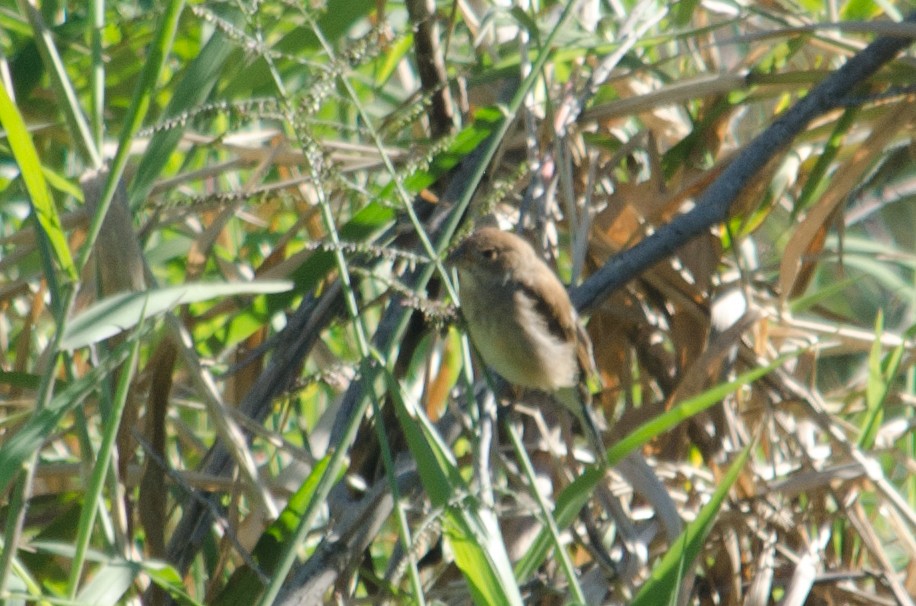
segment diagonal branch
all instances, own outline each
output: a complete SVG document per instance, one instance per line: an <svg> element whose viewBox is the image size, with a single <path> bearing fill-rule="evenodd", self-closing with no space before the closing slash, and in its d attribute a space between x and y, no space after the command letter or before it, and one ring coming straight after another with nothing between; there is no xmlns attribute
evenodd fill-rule
<svg viewBox="0 0 916 606"><path fill-rule="evenodd" d="M587 313L612 292L652 265L670 256L679 248L715 225L724 221L730 208L742 190L769 161L774 157L815 118L838 107L854 88L874 74L881 66L890 61L916 38L916 11L906 18L910 34L905 36L879 38L829 76L749 144L697 200L693 209L660 228L653 234L630 249L612 259L570 294L579 312Z"/></svg>

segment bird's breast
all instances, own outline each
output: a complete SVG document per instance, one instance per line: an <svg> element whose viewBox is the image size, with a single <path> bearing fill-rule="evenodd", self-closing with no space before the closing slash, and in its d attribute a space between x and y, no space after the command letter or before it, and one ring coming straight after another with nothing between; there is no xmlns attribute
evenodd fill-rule
<svg viewBox="0 0 916 606"><path fill-rule="evenodd" d="M507 380L519 386L553 392L576 384L578 377L575 341L565 340L551 330L536 301L522 289L509 284L491 284L486 286L470 281L463 281L461 295L462 307L472 341L486 363Z"/></svg>

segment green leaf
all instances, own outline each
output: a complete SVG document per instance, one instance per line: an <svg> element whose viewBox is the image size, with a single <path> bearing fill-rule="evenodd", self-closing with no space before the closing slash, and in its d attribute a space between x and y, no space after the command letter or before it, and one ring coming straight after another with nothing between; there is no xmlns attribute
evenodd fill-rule
<svg viewBox="0 0 916 606"><path fill-rule="evenodd" d="M863 420L861 424L861 432L857 443L859 447L866 450L872 448L884 417L885 405L899 371L906 349L906 342L912 338L916 328L912 328L905 333L902 343L889 352L885 358L881 356L883 349L882 337L884 332L883 325L883 312L879 310L875 323L875 337L868 360L868 379L866 385L866 408Z"/></svg>
<svg viewBox="0 0 916 606"><path fill-rule="evenodd" d="M7 385L19 389L26 389L33 390L38 388L40 384L40 376L31 373L15 371L6 371L0 370L0 385Z"/></svg>
<svg viewBox="0 0 916 606"><path fill-rule="evenodd" d="M56 208L44 177L44 172L32 140L21 114L10 97L4 85L0 82L0 123L6 131L12 153L19 167L39 228L43 231L49 242L58 266L73 280L78 277Z"/></svg>
<svg viewBox="0 0 916 606"><path fill-rule="evenodd" d="M325 457L317 462L309 475L289 501L280 515L262 534L252 552L252 557L262 572L269 576L273 574L278 564L283 544L291 540L309 502L313 499L319 480L326 473L331 457ZM216 597L212 604L216 606L229 606L235 604L255 604L265 586L257 573L247 564L236 569L223 590Z"/></svg>
<svg viewBox="0 0 916 606"><path fill-rule="evenodd" d="M182 577L174 567L162 562L148 559L141 562L144 571L153 583L166 591L173 600L184 606L202 606L202 603L192 598L187 592L184 586Z"/></svg>
<svg viewBox="0 0 916 606"><path fill-rule="evenodd" d="M121 560L106 563L93 572L91 580L84 586L77 596L78 601L87 604L92 604L98 606L113 606L119 603L134 581L142 571L142 567L136 563Z"/></svg>
<svg viewBox="0 0 916 606"><path fill-rule="evenodd" d="M464 575L476 604L522 604L521 595L493 512L483 507L477 499L466 497L457 505L456 498L470 493L454 462L452 453L446 448L428 418L414 407L407 404L400 383L387 371L385 375L399 421L419 472L421 480L434 507L443 507L443 531L455 556L455 562Z"/></svg>
<svg viewBox="0 0 916 606"><path fill-rule="evenodd" d="M288 291L292 286L291 282L281 281L257 282L195 283L140 292L121 293L100 301L72 320L67 328L62 343L63 349L74 349L94 343L115 335L136 325L142 317L151 318L182 304L210 299L215 297L274 293Z"/></svg>
<svg viewBox="0 0 916 606"><path fill-rule="evenodd" d="M433 506L444 507L457 495L468 494L468 489L454 461L453 455L446 447L426 416L416 411L414 406L409 411L401 386L395 377L386 371L385 376L394 405L396 414L401 426L409 448L416 462L419 475Z"/></svg>
<svg viewBox="0 0 916 606"><path fill-rule="evenodd" d="M680 582L687 567L693 564L713 526L722 503L747 462L750 451L750 444L738 456L718 485L710 500L699 513L696 519L687 526L677 541L665 554L653 570L650 577L642 587L632 602L632 606L654 606L665 603L675 603L680 589Z"/></svg>
<svg viewBox="0 0 916 606"><path fill-rule="evenodd" d="M635 449L693 416L721 401L724 397L757 380L783 364L796 354L788 354L777 359L767 366L751 370L731 382L716 386L699 395L684 401L669 411L643 424L612 447L607 450L607 464L612 467ZM595 486L603 476L603 471L592 466L570 484L558 497L554 517L559 528L565 528L573 522L593 492ZM524 556L516 565L516 576L522 580L528 579L545 559L553 544L547 530L543 529Z"/></svg>
<svg viewBox="0 0 916 606"><path fill-rule="evenodd" d="M413 46L413 35L405 35L393 43L381 57L376 61L377 69L374 75L375 87L381 89L396 70L398 65Z"/></svg>
<svg viewBox="0 0 916 606"><path fill-rule="evenodd" d="M107 177L94 214L91 218L85 245L78 258L78 264L81 270L87 264L89 255L101 229L102 223L114 196L117 187L122 178L126 166L132 143L143 121L146 117L157 89L158 80L161 75L171 48L184 5L184 0L169 0L162 8L156 30L151 42L146 48L145 61L137 79L128 109L125 115L118 141L118 146L114 156L110 163Z"/></svg>
<svg viewBox="0 0 916 606"><path fill-rule="evenodd" d="M174 90L164 113L165 117L174 117L190 110L206 101L219 78L227 72L225 63L237 46L223 34L218 29L188 67ZM185 129L183 125L157 132L152 139L138 166L136 175L130 184L129 199L129 208L134 209L147 198L155 180L160 174L170 155L180 141ZM219 15L228 25L237 25L242 20L238 10L227 10Z"/></svg>
<svg viewBox="0 0 916 606"><path fill-rule="evenodd" d="M112 455L115 451L115 444L128 400L128 394L137 364L139 354L144 316L143 315L136 331L129 336L133 346L125 366L116 379L116 387L114 397L102 428L101 442L96 453L91 473L86 484L74 548L75 552L70 565L67 596L73 598L77 593L87 552L92 538L95 519L101 503L104 484L110 468L114 465ZM114 599L121 598L119 593ZM99 603L100 599L92 602ZM126 584L130 585L132 579ZM107 583L106 588L110 590Z"/></svg>
<svg viewBox="0 0 916 606"><path fill-rule="evenodd" d="M16 476L27 459L40 449L65 415L81 404L87 396L97 390L106 374L119 365L127 356L133 344L130 340L117 346L106 358L104 362L54 396L48 406L35 411L29 419L10 437L6 437L0 449L0 493L5 491L10 481Z"/></svg>
<svg viewBox="0 0 916 606"><path fill-rule="evenodd" d="M792 208L792 215L794 219L798 214L811 206L817 198L816 194L825 186L825 181L830 168L838 154L842 149L845 138L849 132L855 125L859 112L859 108L855 107L846 110L837 121L833 131L825 143L822 151L817 156L817 162L810 172L806 181Z"/></svg>
<svg viewBox="0 0 916 606"><path fill-rule="evenodd" d="M841 12L841 18L844 22L845 20L854 21L858 20L865 21L872 20L881 14L882 3L871 0L851 0L843 4L843 8Z"/></svg>
<svg viewBox="0 0 916 606"><path fill-rule="evenodd" d="M33 39L52 88L55 93L56 106L63 115L69 127L69 136L74 145L82 154L83 160L92 167L99 167L102 163L101 155L92 138L90 128L80 104L78 93L66 70L65 64L55 44L55 39L38 10L25 3L20 3L32 27Z"/></svg>
<svg viewBox="0 0 916 606"><path fill-rule="evenodd" d="M523 604L495 518L490 511L468 507L466 502L464 507L449 507L444 516L443 523L443 532L455 557L455 562L464 575L476 604Z"/></svg>

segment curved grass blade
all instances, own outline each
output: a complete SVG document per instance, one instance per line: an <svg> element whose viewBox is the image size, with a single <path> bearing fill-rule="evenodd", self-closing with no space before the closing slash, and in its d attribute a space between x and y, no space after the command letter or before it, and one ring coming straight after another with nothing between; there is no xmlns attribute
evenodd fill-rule
<svg viewBox="0 0 916 606"><path fill-rule="evenodd" d="M70 322L62 340L62 349L76 349L106 339L138 324L146 308L146 317L152 318L182 304L201 301L217 297L284 292L291 289L292 283L284 281L256 282L231 283L197 283L138 292L121 293L102 300L84 311Z"/></svg>

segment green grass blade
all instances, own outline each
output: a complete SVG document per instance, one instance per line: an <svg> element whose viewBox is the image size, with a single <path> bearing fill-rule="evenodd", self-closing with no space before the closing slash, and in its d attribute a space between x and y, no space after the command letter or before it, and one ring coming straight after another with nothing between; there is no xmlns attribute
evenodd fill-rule
<svg viewBox="0 0 916 606"><path fill-rule="evenodd" d="M77 267L81 269L85 266L97 238L118 184L122 177L133 140L147 114L169 51L172 45L181 13L184 6L184 0L172 0L165 6L153 40L147 50L147 60L138 80L130 106L125 117L116 154L111 163L107 179L95 213L91 220L84 247L78 259Z"/></svg>
<svg viewBox="0 0 916 606"><path fill-rule="evenodd" d="M608 450L608 465L613 466L635 449L687 419L718 403L724 397L770 373L796 354L791 354L781 357L770 364L747 372L731 382L716 386L699 395L685 401L674 408L642 425ZM573 522L581 509L586 503L603 474L599 469L592 467L577 478L559 495L553 516L560 528L565 528ZM516 565L516 576L522 580L530 578L548 555L552 546L551 538L546 530L542 530L526 554Z"/></svg>
<svg viewBox="0 0 916 606"><path fill-rule="evenodd" d="M271 523L258 540L252 553L253 562L257 564L259 571L254 570L248 565L238 567L223 589L211 603L215 606L230 606L236 604L254 604L264 589L264 580L260 577L259 572L269 577L273 575L279 563L279 556L282 546L295 539L295 532L300 523L309 503L313 502L320 479L326 474L330 461L330 456L319 460L276 520Z"/></svg>
<svg viewBox="0 0 916 606"><path fill-rule="evenodd" d="M493 512L482 506L479 500L469 495L469 489L461 476L452 454L443 443L427 417L413 405L408 405L398 382L390 373L386 373L389 388L404 435L418 468L421 480L434 507L443 507L443 532L455 557L455 562L464 575L476 604L521 604L521 595Z"/></svg>
<svg viewBox="0 0 916 606"><path fill-rule="evenodd" d="M0 492L5 491L13 478L17 476L26 460L40 449L66 414L78 406L91 394L97 390L103 378L124 360L129 353L130 342L120 345L100 364L65 389L54 395L48 406L36 410L25 424L20 427L12 436L6 438L0 448Z"/></svg>
<svg viewBox="0 0 916 606"><path fill-rule="evenodd" d="M906 341L893 349L882 360L883 345L882 340L884 329L883 312L879 311L875 324L875 338L868 359L868 376L866 384L865 397L866 408L861 425L861 431L857 444L859 448L866 450L872 449L884 416L886 402L895 384L893 380L897 377L906 349ZM916 331L911 328L904 336L905 340L909 340Z"/></svg>
<svg viewBox="0 0 916 606"><path fill-rule="evenodd" d="M32 205L33 212L38 224L50 244L57 266L71 279L77 279L77 274L53 199L46 183L38 154L21 114L8 93L4 85L0 82L0 123L6 132L12 153L17 163Z"/></svg>
<svg viewBox="0 0 916 606"><path fill-rule="evenodd" d="M76 93L52 38L52 34L47 27L41 14L25 0L18 0L20 11L26 14L31 25L35 43L40 54L58 101L58 107L63 114L69 127L71 137L82 154L85 162L93 168L99 168L102 163L101 153L96 146L91 131Z"/></svg>
<svg viewBox="0 0 916 606"><path fill-rule="evenodd" d="M163 115L168 118L181 115L206 101L220 77L226 74L226 61L238 46L217 30L207 42L186 70L183 76L176 86ZM129 207L134 210L145 200L173 151L180 141L185 129L182 125L157 132L152 138L147 149L139 163L136 174L129 187L128 198ZM228 23L235 25L239 19L238 11L230 9L220 16Z"/></svg>
<svg viewBox="0 0 916 606"><path fill-rule="evenodd" d="M285 281L255 281L251 282L212 283L195 283L136 292L121 293L102 300L88 308L72 320L67 327L62 343L63 349L76 349L106 339L134 326L144 317L151 318L171 310L178 305L211 299L217 297L274 293L288 291L292 284Z"/></svg>
<svg viewBox="0 0 916 606"><path fill-rule="evenodd" d="M684 575L684 570L695 561L703 545L713 526L722 504L746 463L750 452L750 444L737 457L719 484L709 501L702 509L695 520L688 524L681 536L653 570L650 579L642 586L631 606L654 606L661 603L672 603L680 591L680 580Z"/></svg>
<svg viewBox="0 0 916 606"><path fill-rule="evenodd" d="M127 401L129 388L134 375L139 355L143 324L146 312L145 306L141 311L141 319L130 341L132 345L129 357L120 368L119 378L110 413L105 419L101 443L95 455L95 462L83 500L75 547L75 554L71 564L67 595L71 598L76 596L101 497L105 480L112 462L112 454ZM115 495L111 498L120 498Z"/></svg>

